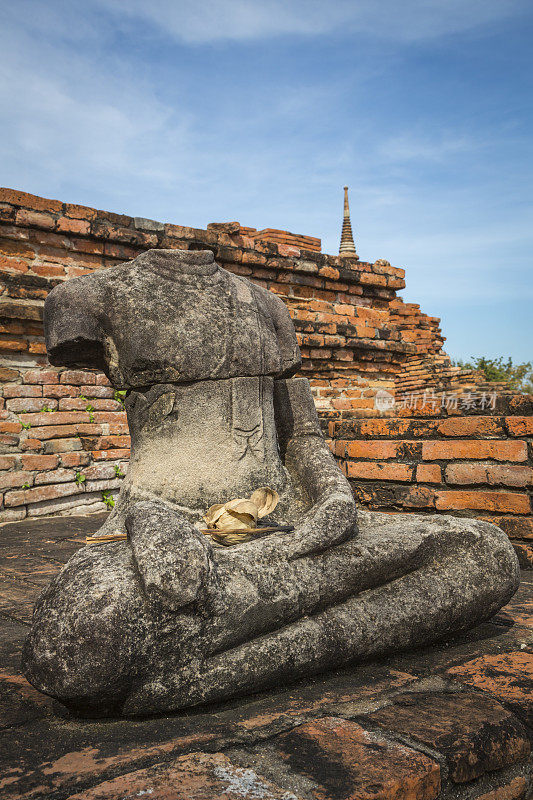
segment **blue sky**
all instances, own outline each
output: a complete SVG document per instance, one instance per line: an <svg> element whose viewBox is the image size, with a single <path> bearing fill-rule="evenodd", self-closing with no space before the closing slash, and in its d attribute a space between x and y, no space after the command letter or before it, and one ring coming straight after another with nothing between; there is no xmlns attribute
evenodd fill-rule
<svg viewBox="0 0 533 800"><path fill-rule="evenodd" d="M407 270L407 287L401 295L441 319L451 357L512 355L516 361L532 360L533 158L533 4L528 0L168 0L0 0L0 99L2 134L0 138L0 184L49 197L201 228L211 221L234 220L258 228L275 227L322 237L324 252L337 253L342 211L342 185L350 185L352 223L361 259L385 258Z"/></svg>

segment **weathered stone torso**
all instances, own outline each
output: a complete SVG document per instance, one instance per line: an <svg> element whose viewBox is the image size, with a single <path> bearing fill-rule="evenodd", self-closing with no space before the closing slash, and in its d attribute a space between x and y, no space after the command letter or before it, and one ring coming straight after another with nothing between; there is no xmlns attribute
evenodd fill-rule
<svg viewBox="0 0 533 800"><path fill-rule="evenodd" d="M145 392L131 390L126 403L132 440L132 452L125 490L133 492L136 499L162 499L186 512L193 511L200 517L210 505L237 497L247 497L259 486L268 485L284 497L290 486L290 478L279 457L273 402L273 378L258 376L211 381L200 381L188 384L160 384Z"/></svg>
<svg viewBox="0 0 533 800"><path fill-rule="evenodd" d="M51 364L73 363L103 369L115 387L125 389L151 386L161 383L186 383L198 380L213 380L234 377L267 375L279 377L293 373L300 365L299 349L288 313L282 302L269 292L219 268L210 252L182 252L160 250L143 254L134 261L106 271L70 281L56 288L47 298L45 317L47 347Z"/></svg>

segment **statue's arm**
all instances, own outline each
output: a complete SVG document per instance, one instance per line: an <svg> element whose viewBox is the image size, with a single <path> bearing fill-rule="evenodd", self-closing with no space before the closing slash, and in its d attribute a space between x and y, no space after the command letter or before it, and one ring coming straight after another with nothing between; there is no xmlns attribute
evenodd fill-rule
<svg viewBox="0 0 533 800"><path fill-rule="evenodd" d="M212 561L212 547L208 538L204 536L179 513L161 504L149 501L135 503L127 512L125 521L134 564L146 595L155 604L171 610L177 611L194 604L204 608L210 608L210 588L215 579Z"/></svg>
<svg viewBox="0 0 533 800"><path fill-rule="evenodd" d="M279 539L289 558L295 558L314 552L318 552L346 540L356 531L356 512L354 498L349 484L336 463L322 435L308 381L304 378L279 379L275 383L275 408L277 431L281 455L294 483L307 499L310 507L296 527L294 534Z"/></svg>
<svg viewBox="0 0 533 800"><path fill-rule="evenodd" d="M101 322L105 300L102 290L101 281L96 280L97 276L89 275L71 279L55 287L47 297L44 306L44 329L47 352L50 363L55 366L63 366L99 369L107 373L104 346L105 335Z"/></svg>

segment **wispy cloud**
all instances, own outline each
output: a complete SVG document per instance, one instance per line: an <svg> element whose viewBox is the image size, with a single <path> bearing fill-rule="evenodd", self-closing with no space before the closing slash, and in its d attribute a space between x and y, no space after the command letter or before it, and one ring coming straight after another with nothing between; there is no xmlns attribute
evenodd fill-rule
<svg viewBox="0 0 533 800"><path fill-rule="evenodd" d="M123 19L127 16L141 18L180 41L198 44L217 41L244 41L291 35L314 37L341 31L368 35L383 39L418 41L478 28L505 18L526 7L524 0L403 0L400 5L397 0L280 0L205 0L200 4L195 0L129 0L126 4L120 0L99 0L100 5Z"/></svg>

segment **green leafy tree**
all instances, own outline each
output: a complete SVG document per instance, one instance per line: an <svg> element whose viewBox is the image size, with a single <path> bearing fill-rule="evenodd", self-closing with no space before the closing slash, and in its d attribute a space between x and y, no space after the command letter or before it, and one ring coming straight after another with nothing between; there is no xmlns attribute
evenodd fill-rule
<svg viewBox="0 0 533 800"><path fill-rule="evenodd" d="M452 363L460 368L470 370L477 370L482 372L488 382L507 382L511 388L519 392L529 393L533 393L533 375L531 362L526 362L519 364L514 364L510 356L506 360L502 357L496 358L478 357L474 357L469 361L464 361L460 359Z"/></svg>

